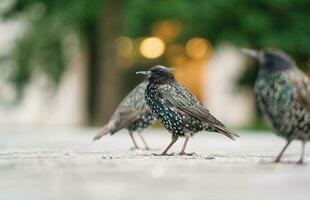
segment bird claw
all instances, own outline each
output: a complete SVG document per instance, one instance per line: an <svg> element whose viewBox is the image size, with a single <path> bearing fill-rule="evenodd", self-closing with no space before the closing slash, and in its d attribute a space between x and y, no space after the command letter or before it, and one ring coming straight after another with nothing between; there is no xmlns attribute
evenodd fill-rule
<svg viewBox="0 0 310 200"><path fill-rule="evenodd" d="M158 154L156 153L152 153L153 156L172 156L176 155L174 153L166 154L168 153L163 154L163 153Z"/></svg>
<svg viewBox="0 0 310 200"><path fill-rule="evenodd" d="M301 165L305 164L304 163L303 160L300 160L296 162L296 164Z"/></svg>
<svg viewBox="0 0 310 200"><path fill-rule="evenodd" d="M183 152L178 153L179 156L191 156L198 155L194 152L190 153Z"/></svg>
<svg viewBox="0 0 310 200"><path fill-rule="evenodd" d="M142 150L147 151L149 151L154 150L148 147L146 147Z"/></svg>
<svg viewBox="0 0 310 200"><path fill-rule="evenodd" d="M132 151L141 150L141 148L137 147L131 147L130 150Z"/></svg>

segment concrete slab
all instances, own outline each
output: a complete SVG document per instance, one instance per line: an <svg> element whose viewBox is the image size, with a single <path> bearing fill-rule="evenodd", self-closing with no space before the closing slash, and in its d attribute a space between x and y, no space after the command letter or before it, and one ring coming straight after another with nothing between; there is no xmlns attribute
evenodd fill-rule
<svg viewBox="0 0 310 200"><path fill-rule="evenodd" d="M153 152L160 152L170 141L170 134L163 130L148 129L144 134L151 147L155 148L155 151L130 151L131 142L128 134L124 131L112 136L107 136L96 142L92 142L92 138L96 133L97 129L49 128L34 128L17 127L13 128L1 128L0 133L0 200L6 200L29 199L33 200L66 199L99 199L103 200L120 199L150 200L167 199L230 199L243 200L256 199L310 199L310 169L309 150L306 159L307 165L297 165L287 161L297 161L300 150L300 145L297 141L291 145L284 157L284 164L275 164L270 162L280 150L284 144L284 140L271 134L263 133L241 133L241 137L235 142L214 133L200 133L189 142L188 152L195 152L199 155L188 157L171 156L167 157L157 157L152 155ZM171 150L176 153L181 147L182 138Z"/></svg>

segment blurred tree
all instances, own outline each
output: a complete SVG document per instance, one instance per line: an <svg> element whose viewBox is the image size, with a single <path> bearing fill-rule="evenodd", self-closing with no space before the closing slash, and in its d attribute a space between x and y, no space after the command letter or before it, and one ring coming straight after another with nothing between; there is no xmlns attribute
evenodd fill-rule
<svg viewBox="0 0 310 200"><path fill-rule="evenodd" d="M94 111L94 119L98 124L103 121L105 122L108 121L111 115L114 111L119 102L121 96L122 80L122 72L120 64L120 58L117 52L117 40L121 35L122 25L122 13L123 1L119 0L118 1L112 0L105 0L105 4L104 7L100 13L99 32L99 46L98 53L99 57L98 62L99 69L98 74L98 80L97 85L94 89L94 99L95 101L93 109Z"/></svg>
<svg viewBox="0 0 310 200"><path fill-rule="evenodd" d="M289 0L276 0L272 1L256 0L207 0L182 0L178 1L172 0L127 0L123 1L103 0L69 0L65 1L57 0L16 0L2 17L6 19L21 15L28 18L31 23L23 37L17 40L17 44L11 55L16 64L11 78L20 91L27 82L33 70L38 68L47 73L55 82L59 81L61 75L66 65L63 52L63 39L69 31L77 31L89 52L89 111L91 121L101 122L106 120L119 101L122 82L122 77L115 46L115 39L122 34L134 38L152 35L154 26L157 22L174 19L181 24L181 32L174 42L183 44L193 37L201 37L206 38L213 44L227 42L243 47L260 48L271 47L280 48L292 55L304 69L309 69L310 41L310 16L308 12L310 1L306 0L293 1ZM239 82L246 85L253 82L256 70L250 68ZM142 60L136 65L150 65L160 60ZM160 59L165 65L165 60Z"/></svg>
<svg viewBox="0 0 310 200"><path fill-rule="evenodd" d="M103 121L107 121L114 109L117 105L120 98L121 77L120 66L115 47L116 40L121 34L121 19L122 1L118 1L108 0L104 1L104 6L102 0L94 0L90 1L86 0L76 1L72 0L66 1L57 0L53 1L45 0L16 0L3 16L4 19L10 19L22 15L30 23L24 35L16 41L16 46L10 55L11 59L15 61L14 69L11 75L11 80L16 86L18 90L18 94L22 94L24 86L30 81L31 75L36 69L45 72L51 79L53 83L58 83L66 66L63 42L64 39L70 32L75 31L79 34L87 49L89 60L88 67L89 73L88 101L90 122L94 122L101 125Z"/></svg>

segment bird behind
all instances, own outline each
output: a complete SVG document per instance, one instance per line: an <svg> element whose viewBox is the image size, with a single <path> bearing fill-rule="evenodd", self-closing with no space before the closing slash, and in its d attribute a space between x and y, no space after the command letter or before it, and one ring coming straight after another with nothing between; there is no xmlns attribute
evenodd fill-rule
<svg viewBox="0 0 310 200"><path fill-rule="evenodd" d="M284 152L292 140L302 140L302 152L299 163L303 163L303 158L305 142L310 139L310 79L300 70L299 70L294 60L288 55L281 50L273 49L268 49L259 51L246 49L247 50L242 50L243 53L257 60L260 66L259 73L255 85L254 91L259 107L273 128L277 135L284 137L287 141L287 143L275 161L279 162Z"/></svg>
<svg viewBox="0 0 310 200"><path fill-rule="evenodd" d="M112 135L124 128L128 129L130 135L133 140L135 147L137 147L137 145L132 134L134 131L141 132L145 128L151 125L155 122L155 119L148 108L144 99L144 92L148 83L147 79L134 88L124 99L120 104L114 113L109 121L100 131L94 138L93 140L97 140L101 138L101 137L110 133ZM145 142L142 136L139 135L144 143ZM147 149L147 145L145 143L146 147Z"/></svg>

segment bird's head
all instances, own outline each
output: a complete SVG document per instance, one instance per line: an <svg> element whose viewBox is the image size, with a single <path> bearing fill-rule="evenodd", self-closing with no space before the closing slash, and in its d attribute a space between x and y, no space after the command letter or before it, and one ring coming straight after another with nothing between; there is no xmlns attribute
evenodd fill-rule
<svg viewBox="0 0 310 200"><path fill-rule="evenodd" d="M262 69L269 71L273 71L286 70L296 66L295 62L289 55L282 51L278 49L268 49L262 50L246 49L242 49L241 52L247 56L253 58L258 61Z"/></svg>
<svg viewBox="0 0 310 200"><path fill-rule="evenodd" d="M176 79L175 78L173 74L171 68L167 68L163 66L158 65L153 67L148 71L140 71L135 73L137 74L141 74L147 76L148 80L152 83L158 84L165 83L168 81Z"/></svg>

